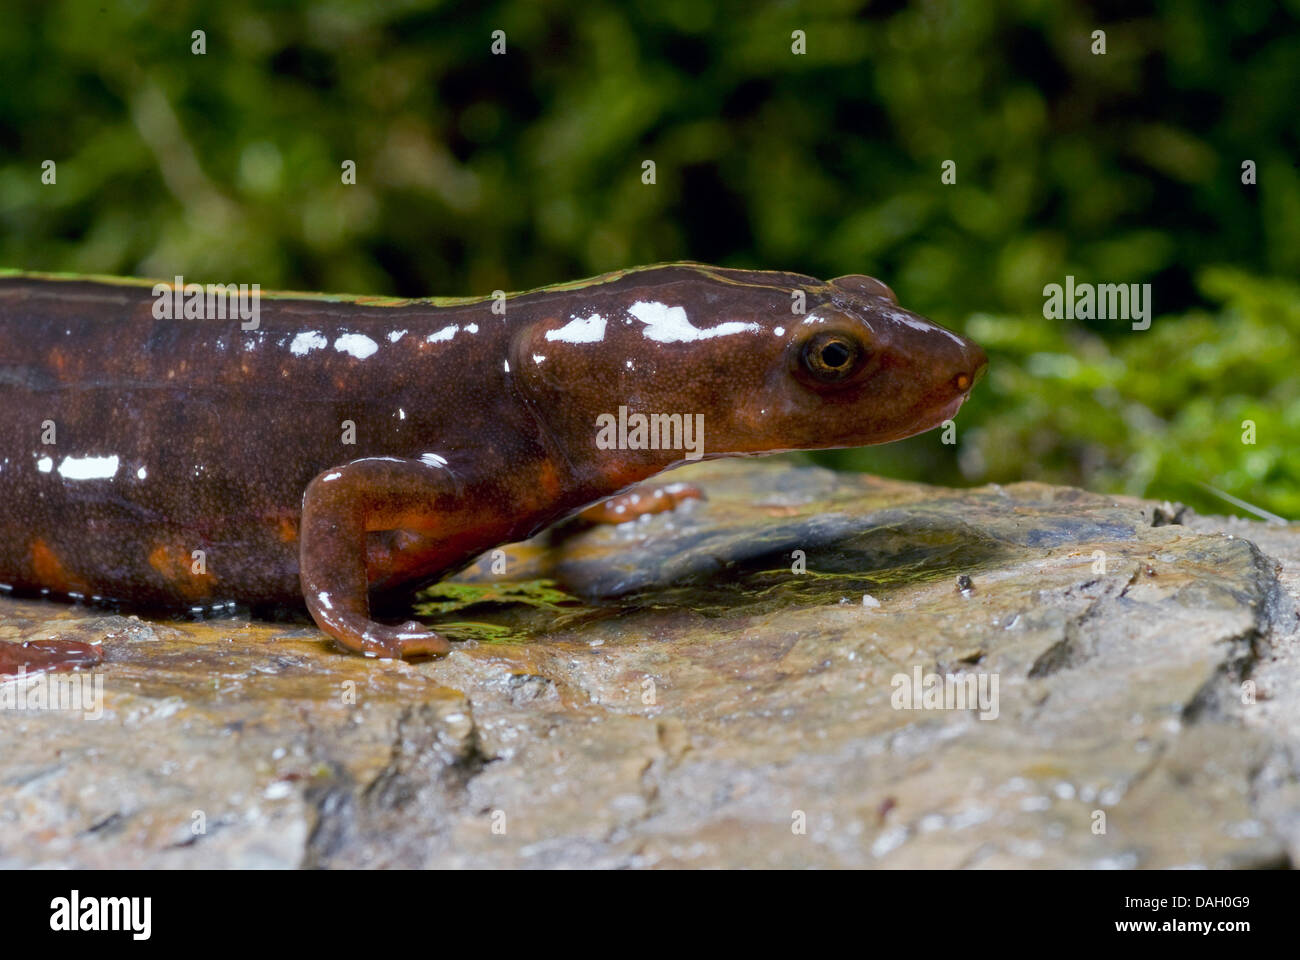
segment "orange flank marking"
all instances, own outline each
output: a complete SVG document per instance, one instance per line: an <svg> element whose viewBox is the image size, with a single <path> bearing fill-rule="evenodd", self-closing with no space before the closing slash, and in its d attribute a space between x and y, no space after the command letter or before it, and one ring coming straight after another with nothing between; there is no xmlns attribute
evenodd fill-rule
<svg viewBox="0 0 1300 960"><path fill-rule="evenodd" d="M602 471L608 482L615 488L626 487L644 480L652 472L641 466L626 462L616 460L607 464Z"/></svg>
<svg viewBox="0 0 1300 960"><path fill-rule="evenodd" d="M298 537L298 525L291 516L283 516L278 520L277 531L281 542L286 543L292 543L297 541Z"/></svg>
<svg viewBox="0 0 1300 960"><path fill-rule="evenodd" d="M87 588L85 581L67 571L55 553L43 540L37 539L31 545L31 565L37 581L44 586L61 593L86 592Z"/></svg>
<svg viewBox="0 0 1300 960"><path fill-rule="evenodd" d="M60 378L64 378L67 373L68 362L67 357L61 349L57 348L51 350L48 356L48 362L57 372Z"/></svg>
<svg viewBox="0 0 1300 960"><path fill-rule="evenodd" d="M165 545L159 544L150 552L149 561L151 566L168 580L172 578L174 572L171 558L168 549Z"/></svg>
<svg viewBox="0 0 1300 960"><path fill-rule="evenodd" d="M151 567L173 588L182 596L190 600L198 600L210 595L216 578L211 573L201 574L193 572L193 561L190 549L182 545L159 543L152 548L148 558Z"/></svg>
<svg viewBox="0 0 1300 960"><path fill-rule="evenodd" d="M376 516L367 518L367 531L402 530L407 531L426 532L438 530L445 522L445 518L428 509L409 509L395 516Z"/></svg>
<svg viewBox="0 0 1300 960"><path fill-rule="evenodd" d="M543 460L539 478L539 483L548 500L553 500L557 498L561 490L561 481L555 466L548 460Z"/></svg>

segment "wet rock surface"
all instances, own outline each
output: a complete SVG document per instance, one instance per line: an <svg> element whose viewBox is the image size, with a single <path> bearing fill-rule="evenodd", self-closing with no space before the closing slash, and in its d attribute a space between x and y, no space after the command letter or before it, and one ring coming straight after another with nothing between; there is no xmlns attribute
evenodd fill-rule
<svg viewBox="0 0 1300 960"><path fill-rule="evenodd" d="M420 663L370 661L338 653L309 623L160 622L37 601L0 600L0 644L57 639L101 646L102 662L71 675L102 680L102 711L0 708L0 866L302 867L407 866L1259 867L1292 865L1300 854L1300 529L1197 516L1153 503L1035 484L956 491L760 461L700 464L670 475L703 486L709 500L618 527L567 526L489 557L425 598L424 612L458 641L448 658ZM0 683L0 694L48 681L49 674Z"/></svg>

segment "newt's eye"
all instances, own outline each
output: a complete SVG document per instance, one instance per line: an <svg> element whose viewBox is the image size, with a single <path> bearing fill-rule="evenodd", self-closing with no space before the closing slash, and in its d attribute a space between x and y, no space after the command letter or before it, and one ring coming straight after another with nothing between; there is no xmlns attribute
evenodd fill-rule
<svg viewBox="0 0 1300 960"><path fill-rule="evenodd" d="M858 368L863 352L857 342L841 334L823 333L809 339L802 352L802 362L806 371L820 383L833 383L843 380Z"/></svg>

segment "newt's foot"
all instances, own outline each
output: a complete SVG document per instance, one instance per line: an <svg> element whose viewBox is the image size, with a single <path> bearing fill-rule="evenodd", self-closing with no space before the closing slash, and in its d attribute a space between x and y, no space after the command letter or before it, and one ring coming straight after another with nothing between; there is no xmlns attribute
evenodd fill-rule
<svg viewBox="0 0 1300 960"><path fill-rule="evenodd" d="M354 641L342 638L336 634L336 639L346 648L370 657L398 659L406 659L416 657L445 655L451 651L450 643L446 638L415 621L408 621L396 626L391 626L370 622L357 634Z"/></svg>
<svg viewBox="0 0 1300 960"><path fill-rule="evenodd" d="M55 636L45 639L16 642L0 642L0 680L10 676L33 675L49 671L64 671L96 666L103 661L103 651L101 646Z"/></svg>
<svg viewBox="0 0 1300 960"><path fill-rule="evenodd" d="M627 522L645 514L670 511L686 500L691 499L704 500L705 496L700 487L687 483L675 483L670 485L637 488L598 503L584 510L578 515L580 519L593 524L615 524Z"/></svg>

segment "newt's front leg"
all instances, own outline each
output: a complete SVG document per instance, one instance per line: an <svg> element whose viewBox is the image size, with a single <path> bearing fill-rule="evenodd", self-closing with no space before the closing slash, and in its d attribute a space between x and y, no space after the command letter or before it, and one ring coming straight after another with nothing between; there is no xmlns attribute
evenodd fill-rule
<svg viewBox="0 0 1300 960"><path fill-rule="evenodd" d="M449 543L458 540L454 497L445 471L426 462L383 457L358 460L320 473L304 493L300 545L300 579L307 608L318 625L345 648L370 656L395 658L448 653L451 647L444 637L411 620L398 626L387 626L370 619L369 583L392 578L395 560L411 569L435 567L447 560ZM422 548L397 558L382 550L372 557L367 545L372 531L410 531Z"/></svg>

